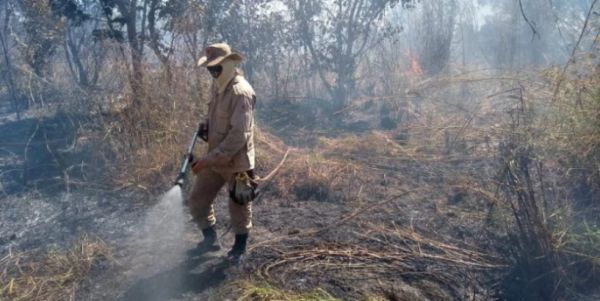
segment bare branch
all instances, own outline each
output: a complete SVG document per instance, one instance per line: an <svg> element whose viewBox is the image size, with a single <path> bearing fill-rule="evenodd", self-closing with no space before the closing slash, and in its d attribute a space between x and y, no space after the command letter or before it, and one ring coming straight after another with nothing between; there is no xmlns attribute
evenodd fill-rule
<svg viewBox="0 0 600 301"><path fill-rule="evenodd" d="M523 5L522 4L522 0L520 0L518 1L519 5L521 14L524 19L529 26L532 31L532 41L536 36L537 34L539 40L540 36L533 23L529 20L524 11Z"/></svg>

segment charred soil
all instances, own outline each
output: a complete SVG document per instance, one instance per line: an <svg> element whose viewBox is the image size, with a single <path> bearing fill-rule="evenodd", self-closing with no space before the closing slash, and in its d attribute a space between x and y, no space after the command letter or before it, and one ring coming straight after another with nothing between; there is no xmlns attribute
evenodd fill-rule
<svg viewBox="0 0 600 301"><path fill-rule="evenodd" d="M16 296L15 284L25 286L27 273L19 274L18 263L42 261L50 250L64 251L85 236L84 243L106 245L106 251L92 253L83 272L67 282L76 300L273 300L487 300L501 298L512 265L507 204L498 192L497 175L499 168L497 150L502 132L494 123L503 120L496 111L485 111L486 104L478 104L472 116L434 110L436 102L401 96L392 102L358 101L343 111L303 110L301 104L283 101L274 105L260 105L258 111L260 129L257 138L259 175L266 175L288 154L276 176L262 186L263 193L253 204L253 227L246 258L240 266L231 267L222 260L233 239L227 215L227 195L223 190L216 201L217 228L224 250L194 258L184 254L201 239L200 231L187 219L179 233L156 235L154 248L131 243L150 212L157 208L161 185L167 190L169 184L165 182L150 189L134 182L122 186L105 184L90 162L110 162L111 152L103 153L101 161L93 151L102 140L97 130L80 127L60 116L3 123L2 180L4 191L1 214L2 264L13 272L2 279L3 296ZM28 183L19 178L27 170L36 171ZM69 130L62 129L55 133L53 124L69 124ZM52 271L38 270L31 271L43 279ZM47 169L37 171L31 166L42 168L34 159L48 163ZM61 300L61 295L43 300ZM19 257L24 251L30 256Z"/></svg>

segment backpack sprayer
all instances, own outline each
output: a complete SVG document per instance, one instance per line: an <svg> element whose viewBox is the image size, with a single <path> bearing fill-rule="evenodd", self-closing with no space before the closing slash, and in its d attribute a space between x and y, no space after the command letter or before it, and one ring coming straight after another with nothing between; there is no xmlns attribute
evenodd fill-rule
<svg viewBox="0 0 600 301"><path fill-rule="evenodd" d="M202 138L205 141L207 141L207 136L208 128L206 123L200 123L197 130L194 133L190 143L188 147L181 165L179 173L174 183L176 185L183 187L184 181L189 164L194 161L193 152L198 137Z"/></svg>

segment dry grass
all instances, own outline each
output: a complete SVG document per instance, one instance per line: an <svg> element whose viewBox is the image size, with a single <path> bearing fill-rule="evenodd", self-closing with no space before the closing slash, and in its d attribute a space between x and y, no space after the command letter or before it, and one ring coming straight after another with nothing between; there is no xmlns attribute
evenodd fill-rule
<svg viewBox="0 0 600 301"><path fill-rule="evenodd" d="M370 221L374 213L389 212L393 200L405 199L410 195L418 195L425 192L426 188L405 192L393 198L375 202L366 202L327 226L281 236L254 244L250 246L258 278L284 285L299 277L317 279L324 277L359 279L393 279L399 276L421 277L437 283L440 286L454 288L461 287L466 273L494 273L510 266L506 260L465 242L447 237L442 237L427 230L389 223L387 219L382 222ZM327 238L327 231L342 239L333 241ZM396 214L406 214L403 212L390 212L392 216Z"/></svg>
<svg viewBox="0 0 600 301"><path fill-rule="evenodd" d="M532 271L522 283L525 290L533 283L552 278L551 285L558 287L587 287L597 279L598 255L593 249L598 240L597 227L582 229L573 209L564 210L572 183L587 183L596 190L598 174L591 167L597 159L599 141L597 112L599 83L597 79L578 77L574 82L566 81L565 85L571 92L561 92L562 103L548 104L547 99L552 96L553 81L547 75L539 76L531 74L490 75L467 74L450 80L428 81L420 84L420 111L409 111L410 119L393 129L363 133L346 133L337 137L317 137L312 149L296 151L274 184L279 195L289 199L306 197L319 200L340 201L354 210L322 228L304 231L297 235L284 235L252 246L254 254L262 254L256 262L259 276L282 284L298 277L320 277L324 272L341 277L345 272L379 276L417 274L449 286L461 286L461 276L454 273L458 270L500 271L511 266L510 259L518 267L528 260L539 262L539 256L558 259L543 270ZM523 238L499 249L515 252L503 260L463 240L434 234L435 228L426 230L399 225L364 223L364 216L374 215L387 221L398 207L391 205L384 192L375 186L387 177L410 188L420 187L402 199L441 198L455 199L457 203L447 208L444 199L435 201L435 213L439 215L454 214L456 218L448 221L447 227L478 227L472 231L490 231L491 235L475 238L477 245L495 246L506 243L506 234L524 233ZM531 179L527 179L514 163L520 159L499 157L499 144L508 137L519 133L536 155L542 167L532 164ZM478 98L469 102L451 102L448 95L457 94L449 86L466 84L474 84L479 91L469 88ZM513 188L514 195L502 194L503 169L508 161L509 170L520 184ZM362 103L356 103L335 114L343 115L366 110ZM390 97L381 100L393 103L388 107L405 108L412 106L398 104L406 99ZM509 127L516 112L522 112L519 128ZM435 267L436 273L423 270L423 266ZM501 223L488 223L494 217L500 217ZM540 242L537 252L527 250ZM400 217L408 213L396 211ZM336 232L331 235L321 235L325 232Z"/></svg>
<svg viewBox="0 0 600 301"><path fill-rule="evenodd" d="M516 98L517 104L508 114L512 119L505 125L506 130L499 148L500 171L498 177L498 186L503 192L501 199L511 207L507 213L513 218L510 227L510 252L516 263L513 267L511 277L525 281L506 281L505 288L507 296L526 296L531 299L557 300L569 296L579 299L578 293L597 286L600 277L598 273L599 261L598 251L579 238L581 233L590 233L586 227L588 223L594 224L598 222L597 215L589 214L597 210L600 173L594 167L600 158L600 124L597 119L600 108L600 81L597 76L580 75L570 78L556 79L556 71L550 70L545 74L553 83L560 79L564 89L556 90L554 102L547 102L553 86L547 86L545 92L522 85Z"/></svg>
<svg viewBox="0 0 600 301"><path fill-rule="evenodd" d="M340 299L335 298L325 291L318 288L311 291L302 293L289 291L280 289L264 281L259 282L245 281L236 281L227 285L221 290L228 290L230 294L237 296L234 300L239 301L339 301ZM217 296L218 299L221 296Z"/></svg>
<svg viewBox="0 0 600 301"><path fill-rule="evenodd" d="M456 190L466 194L465 200L477 194L466 188L477 187L486 191L490 188L473 175L480 161L493 159L493 142L484 143L497 133L489 128L490 124L476 125L473 119L460 110L449 113L440 109L435 99L426 98L419 113L414 113L407 123L400 123L396 129L370 131L362 133L347 132L335 137L320 135L317 129L311 148L294 150L278 176L273 181L276 199L283 199L285 203L294 200L312 200L332 202L343 207L345 213L336 220L321 221L325 226L293 232L252 244L250 248L253 255L252 268L258 278L285 286L299 279L340 280L344 285L353 286L351 279L363 279L375 287L386 287L386 283L400 276L431 280L439 287L466 287L465 273L493 273L506 268L509 264L489 251L461 240L435 233L438 229L426 226L414 227L406 222L413 208L432 220L447 220L446 214L436 208L430 211L428 205L446 199L447 190ZM482 208L444 209L458 215L451 223L467 225L485 220L485 213L470 212ZM355 110L364 110L359 103L338 114L350 114ZM368 282L373 279L381 279L379 283ZM361 293L377 293L368 290Z"/></svg>
<svg viewBox="0 0 600 301"><path fill-rule="evenodd" d="M503 75L475 74L471 73L448 79L441 78L422 82L415 86L417 98L391 97L381 98L393 112L390 116L398 119L398 124L391 129L357 133L346 132L336 137L319 135L327 132L328 128L312 130L304 125L285 124L287 128L302 135L314 135L310 147L293 149L278 174L268 184L273 199L326 201L345 205L351 211L327 226L297 235L284 235L251 246L254 254L262 254L256 261L256 271L262 278L283 283L294 276L326 271L338 274L357 271L380 275L417 274L447 286L460 286L462 278L457 271L474 271L485 273L507 268L506 262L462 240L434 234L436 230L447 234L452 226L463 227L482 226L467 234L483 230L484 208L466 206L462 199L494 206L505 223L486 230L514 233L519 218L526 213L524 205L499 192L495 185L503 182L497 176L500 170L489 172L498 161L498 144L516 130L508 126L514 112L532 109L535 114L527 115L529 128L523 129L525 140L547 157L552 179L557 179L558 174L577 174L569 169L597 160L598 140L596 115L588 113L595 100L590 92L577 95L561 92L562 103L550 105L545 101L552 93L552 80L529 74ZM106 137L117 158L111 173L119 175L113 179L120 186L137 187L151 191L170 181L181 155L205 108L204 102L195 100L182 82L175 80L174 88L168 91L162 88L158 77L149 79L148 98L135 109L125 108L106 124ZM598 256L574 247L568 231L563 228L553 228L545 217L573 218L555 213L561 206L549 206L548 210L534 220L534 224L548 223L527 234L530 239L541 238L539 228L547 232L542 236L548 249L556 242L581 261L587 256L594 272ZM258 175L265 175L277 165L289 148L265 126L256 132ZM403 190L408 194L401 200L417 207L421 214L432 214L429 226L449 212L458 215L443 227L429 229L386 223L406 214L399 205L389 201L390 194ZM376 119L377 114L364 109L364 103L355 103L334 115ZM566 82L564 86L574 90L599 85L588 78L586 82ZM459 208L445 209L444 203L448 193L458 195ZM568 180L593 183L599 176L591 171ZM370 214L384 219L382 223L366 223L357 216ZM553 188L565 192L569 181L558 180ZM461 85L468 85L469 99L462 99ZM547 272L553 273L565 265L557 264ZM436 209L423 213L425 207L433 203ZM536 186L537 195L543 195L548 191ZM530 189L526 186L515 187L515 192ZM261 296L249 288L250 296ZM422 268L432 266L435 272ZM321 235L333 231L336 235ZM357 227L366 231L358 234ZM348 239L333 240L340 236Z"/></svg>
<svg viewBox="0 0 600 301"><path fill-rule="evenodd" d="M291 198L290 194L295 194L300 199L308 199L313 198L319 200L331 200L333 191L343 191L350 186L348 181L357 179L359 175L364 175L357 166L351 163L325 159L317 154L312 154L305 151L301 152L296 151L292 154L282 169L279 176L274 181L273 186L277 196L285 198Z"/></svg>
<svg viewBox="0 0 600 301"><path fill-rule="evenodd" d="M10 300L33 300L46 301L73 300L76 292L80 285L89 275L94 265L102 261L111 260L111 253L109 247L100 240L87 236L83 236L69 249L64 251L54 250L44 255L39 255L29 252L9 254L0 260L0 297Z"/></svg>
<svg viewBox="0 0 600 301"><path fill-rule="evenodd" d="M361 243L356 245L337 244L316 246L296 245L292 240L283 245L264 245L256 252L262 252L273 256L271 261L260 268L260 275L266 279L275 278L283 283L287 281L289 275L293 273L318 275L324 272L331 273L347 270L359 270L384 275L411 273L428 273L416 267L422 264L429 265L446 266L449 274L452 266L462 269L496 269L508 267L501 259L479 251L474 247L458 246L430 238L434 236L430 233L425 235L414 230L399 228L391 228L380 225L370 225L361 233L353 233L361 238Z"/></svg>
<svg viewBox="0 0 600 301"><path fill-rule="evenodd" d="M209 87L207 79L200 77L201 83L191 83L194 77L182 70L172 70L174 78L170 85L166 83L162 73L147 73L145 89L146 97L134 107L127 95L112 105L120 108L112 110L116 113L103 122L105 134L103 140L109 143L111 152L115 155L115 160L107 165L113 169L108 173L115 176L111 179L116 186L135 188L151 192L163 189L167 183L173 181L178 166L188 144L197 129L198 123L204 120L208 105ZM257 126L255 140L258 149L257 156L260 176L265 175L274 168L284 155L288 148L280 139ZM196 155L206 152L206 144L199 139L196 148Z"/></svg>
<svg viewBox="0 0 600 301"><path fill-rule="evenodd" d="M167 84L163 72L147 73L145 91L146 98L134 105L128 94L114 101L113 106L117 107L109 117L102 122L105 133L103 140L109 144L110 151L114 156L113 162L106 162L111 168L112 181L116 186L138 188L148 191L155 191L164 188L165 184L174 181L175 171L192 136L196 131L198 123L203 120L207 101L199 97L198 92L193 90L197 85L190 82L193 77L188 76L182 69L172 73L174 77L171 85Z"/></svg>

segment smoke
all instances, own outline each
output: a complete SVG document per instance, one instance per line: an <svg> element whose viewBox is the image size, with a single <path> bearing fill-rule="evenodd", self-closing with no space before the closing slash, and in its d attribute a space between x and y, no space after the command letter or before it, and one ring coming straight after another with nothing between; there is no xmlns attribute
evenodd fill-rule
<svg viewBox="0 0 600 301"><path fill-rule="evenodd" d="M148 210L137 227L139 230L131 237L128 247L130 253L126 257L128 262L123 263L125 274L131 284L127 284L128 289L120 296L119 300L126 301L149 301L176 300L188 294L210 294L209 288L216 286L226 279L224 262L219 260L212 261L207 258L191 258L186 253L188 245L185 239L185 229L187 218L184 209L181 187L175 186L162 196L158 203ZM200 296L198 300L205 300Z"/></svg>
<svg viewBox="0 0 600 301"><path fill-rule="evenodd" d="M132 276L137 276L141 273L150 276L165 267L173 266L185 259L186 244L184 239L185 225L187 218L185 214L181 188L176 185L162 196L158 203L148 210L135 229L128 246L131 253L132 265L131 270Z"/></svg>

